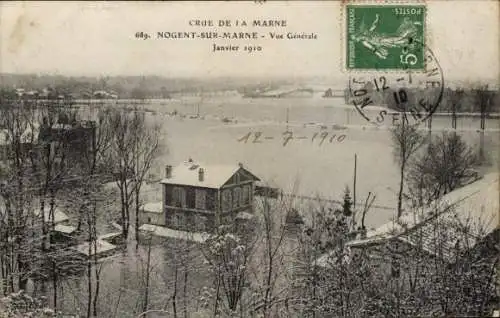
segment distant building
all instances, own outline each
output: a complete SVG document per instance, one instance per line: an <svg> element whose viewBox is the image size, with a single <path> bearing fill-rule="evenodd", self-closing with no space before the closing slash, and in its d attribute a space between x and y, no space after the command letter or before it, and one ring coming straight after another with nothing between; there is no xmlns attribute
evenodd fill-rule
<svg viewBox="0 0 500 318"><path fill-rule="evenodd" d="M109 94L105 91L100 90L98 91L93 92L93 94L92 94L94 98L103 99L108 98Z"/></svg>
<svg viewBox="0 0 500 318"><path fill-rule="evenodd" d="M252 217L254 212L253 199L255 184L259 179L240 164L230 165L205 165L197 163L191 159L175 167L166 165L165 177L162 181L162 205L154 204L145 205L142 210L141 221L145 223L165 226L177 230L201 232L210 232L217 226L221 224L233 224L237 219L246 220Z"/></svg>
<svg viewBox="0 0 500 318"><path fill-rule="evenodd" d="M70 162L80 162L92 148L93 139L95 135L96 127L94 122L84 121L78 121L59 118L59 122L56 124L49 125L45 122L42 123L38 136L38 141L40 144L49 143L58 143L64 146L67 150L66 155Z"/></svg>
<svg viewBox="0 0 500 318"><path fill-rule="evenodd" d="M38 138L38 131L36 126L34 130L30 128L32 127L27 127L24 131L17 136L12 136L12 132L4 128L0 130L0 162L6 160L13 152L12 146L13 147L15 146L14 139L18 138L19 145L22 152L27 153L33 149L33 145L37 142Z"/></svg>

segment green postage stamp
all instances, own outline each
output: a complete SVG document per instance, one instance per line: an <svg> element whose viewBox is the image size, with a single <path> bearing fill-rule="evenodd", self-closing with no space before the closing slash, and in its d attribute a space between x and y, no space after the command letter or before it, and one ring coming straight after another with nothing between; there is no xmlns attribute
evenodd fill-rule
<svg viewBox="0 0 500 318"><path fill-rule="evenodd" d="M425 70L424 60L425 46L425 27L426 7L422 5L395 5L391 4L385 5L362 5L348 4L346 8L347 39L346 52L346 66L348 70Z"/></svg>

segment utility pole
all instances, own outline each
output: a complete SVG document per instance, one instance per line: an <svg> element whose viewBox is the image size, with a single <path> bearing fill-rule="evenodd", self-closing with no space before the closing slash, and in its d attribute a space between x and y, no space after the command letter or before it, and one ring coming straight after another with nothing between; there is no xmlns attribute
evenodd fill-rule
<svg viewBox="0 0 500 318"><path fill-rule="evenodd" d="M356 205L356 191L357 167L357 155L355 152L354 159L354 165L353 190L353 209L355 209Z"/></svg>
<svg viewBox="0 0 500 318"><path fill-rule="evenodd" d="M287 108L286 111L286 130L288 133L289 129L289 108Z"/></svg>

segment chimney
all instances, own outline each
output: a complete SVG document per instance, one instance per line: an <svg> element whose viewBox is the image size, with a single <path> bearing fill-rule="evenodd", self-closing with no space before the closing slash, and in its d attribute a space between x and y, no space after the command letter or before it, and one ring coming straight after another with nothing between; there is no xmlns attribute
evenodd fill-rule
<svg viewBox="0 0 500 318"><path fill-rule="evenodd" d="M240 168L243 168L243 163L239 162L238 164Z"/></svg>
<svg viewBox="0 0 500 318"><path fill-rule="evenodd" d="M170 165L166 165L165 172L165 178L171 178L172 172L172 166Z"/></svg>
<svg viewBox="0 0 500 318"><path fill-rule="evenodd" d="M204 170L203 168L199 168L198 173L199 181L202 182L204 181Z"/></svg>

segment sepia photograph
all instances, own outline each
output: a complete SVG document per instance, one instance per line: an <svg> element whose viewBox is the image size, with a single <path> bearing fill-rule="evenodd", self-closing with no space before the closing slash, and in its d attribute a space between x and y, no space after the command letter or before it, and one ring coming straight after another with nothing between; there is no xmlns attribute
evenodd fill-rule
<svg viewBox="0 0 500 318"><path fill-rule="evenodd" d="M493 0L265 1L87 1L1 1L0 9L0 318L36 317L175 318L466 317L500 317L500 93L500 3Z"/></svg>

